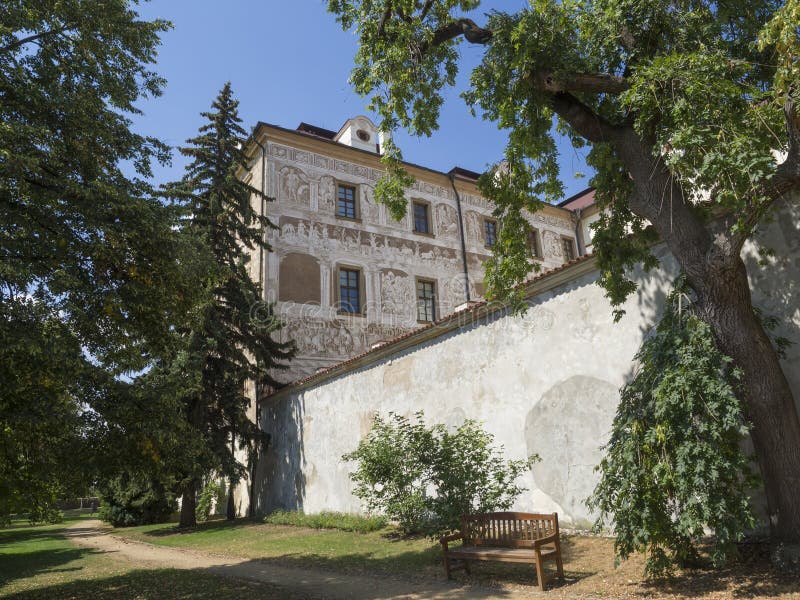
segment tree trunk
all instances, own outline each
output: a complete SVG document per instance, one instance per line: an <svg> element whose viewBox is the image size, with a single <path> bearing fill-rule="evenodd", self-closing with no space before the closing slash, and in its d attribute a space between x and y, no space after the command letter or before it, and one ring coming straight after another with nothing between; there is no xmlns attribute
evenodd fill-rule
<svg viewBox="0 0 800 600"><path fill-rule="evenodd" d="M652 158L653 142L643 140L629 127L617 140L616 147L634 182L634 193L630 201L630 209L653 224L686 275L688 283L697 294L700 315L713 329L718 346L743 372L742 386L738 393L753 428L751 433L761 472L768 504L770 528L774 538L787 542L800 543L800 422L790 385L783 372L776 352L754 312L745 264L724 231L714 235L695 213L688 198L659 157Z"/></svg>
<svg viewBox="0 0 800 600"><path fill-rule="evenodd" d="M236 514L235 507L234 494L234 490L235 486L232 478L229 482L228 496L227 500L226 515L227 520L231 521L235 520Z"/></svg>
<svg viewBox="0 0 800 600"><path fill-rule="evenodd" d="M697 284L701 317L713 327L721 351L733 359L744 373L739 394L745 405L746 414L753 426L752 437L763 479L768 506L769 519L772 536L779 540L792 543L800 543L800 439L800 422L791 389L782 369L776 352L753 310L745 265L741 259L737 259L734 270L721 276L705 278L704 284Z"/></svg>
<svg viewBox="0 0 800 600"><path fill-rule="evenodd" d="M180 520L179 527L196 527L196 497L197 483L196 481L192 481L183 492L181 505Z"/></svg>

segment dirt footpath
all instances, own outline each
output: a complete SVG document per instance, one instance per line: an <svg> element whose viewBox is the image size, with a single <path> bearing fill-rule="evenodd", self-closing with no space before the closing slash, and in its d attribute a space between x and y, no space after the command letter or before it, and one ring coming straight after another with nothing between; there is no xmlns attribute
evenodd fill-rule
<svg viewBox="0 0 800 600"><path fill-rule="evenodd" d="M216 575L266 583L286 589L294 596L311 599L339 599L372 600L385 599L430 600L506 600L512 598L533 598L541 595L536 592L518 593L435 582L416 582L378 576L374 578L279 566L266 561L210 554L190 550L157 546L116 537L98 520L79 522L68 528L67 535L73 543L99 550L118 560L129 562L145 568L201 569Z"/></svg>

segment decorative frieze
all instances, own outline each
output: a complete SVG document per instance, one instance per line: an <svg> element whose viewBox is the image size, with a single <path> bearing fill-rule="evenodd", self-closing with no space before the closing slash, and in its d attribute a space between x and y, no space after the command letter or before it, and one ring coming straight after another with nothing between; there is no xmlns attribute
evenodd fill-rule
<svg viewBox="0 0 800 600"><path fill-rule="evenodd" d="M274 248L289 251L299 250L314 255L324 255L329 258L338 260L356 256L367 258L372 264L381 265L403 264L412 267L420 267L427 272L459 273L461 263L456 249L384 234L380 234L353 227L327 224L294 217L285 216L280 218L279 229L268 231L268 237Z"/></svg>
<svg viewBox="0 0 800 600"><path fill-rule="evenodd" d="M282 331L285 340L294 340L300 355L311 357L315 356L345 358L365 351L371 348L372 344L394 338L409 331L409 328L375 323L360 323L337 319L328 320L307 318L299 319L285 319Z"/></svg>

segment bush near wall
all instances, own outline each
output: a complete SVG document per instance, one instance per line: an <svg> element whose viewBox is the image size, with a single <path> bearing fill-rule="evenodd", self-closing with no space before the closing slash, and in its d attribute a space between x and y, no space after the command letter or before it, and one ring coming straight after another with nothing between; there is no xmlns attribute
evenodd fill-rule
<svg viewBox="0 0 800 600"><path fill-rule="evenodd" d="M417 412L414 421L391 412L386 420L378 415L374 418L371 430L354 451L343 456L344 460L357 462L357 469L349 475L355 484L354 494L364 502L368 511L381 513L398 522L401 529L407 534L420 533L433 537L458 529L462 515L509 509L524 490L517 480L539 457L533 456L520 460L505 460L502 446L494 446L494 437L473 420L467 420L453 432L442 425L425 426L423 412Z"/></svg>

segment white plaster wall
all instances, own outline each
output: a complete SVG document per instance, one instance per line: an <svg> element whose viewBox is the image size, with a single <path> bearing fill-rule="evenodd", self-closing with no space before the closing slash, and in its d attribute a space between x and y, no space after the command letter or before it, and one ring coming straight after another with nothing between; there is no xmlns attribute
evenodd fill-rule
<svg viewBox="0 0 800 600"><path fill-rule="evenodd" d="M360 369L265 403L264 426L274 437L269 456L261 465L259 480L259 512L279 508L300 508L311 513L326 510L355 512L361 509L348 477L352 466L340 460L368 432L373 414L394 412L409 416L422 409L429 421L456 425L466 418L478 419L502 443L509 458L521 458L536 452L544 459L524 479L529 490L520 497L515 508L530 511L557 511L564 521L584 525L593 518L582 503L594 487L601 446L607 441L621 386L632 375L634 355L655 321L677 270L673 258L661 247L655 249L662 268L649 274L635 273L640 289L625 303L626 314L619 323L613 323L610 306L596 282L596 271L535 297L525 316L499 315L485 322L469 325ZM781 333L800 342L800 207L785 208L779 219L764 228L764 237L780 256L764 269L756 268L752 245L745 251L756 289L755 300L769 314L781 315ZM800 400L800 343L789 350L784 368Z"/></svg>

